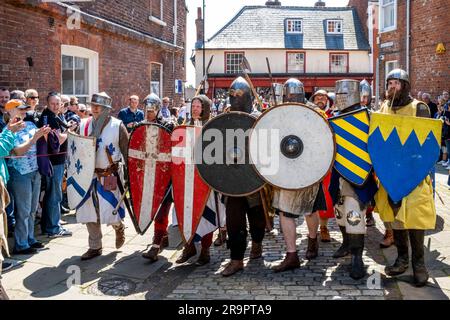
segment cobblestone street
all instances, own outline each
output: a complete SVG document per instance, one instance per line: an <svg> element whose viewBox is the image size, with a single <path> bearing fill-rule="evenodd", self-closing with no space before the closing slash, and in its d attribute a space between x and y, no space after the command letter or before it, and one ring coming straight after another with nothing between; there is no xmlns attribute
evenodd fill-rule
<svg viewBox="0 0 450 320"><path fill-rule="evenodd" d="M300 269L277 274L270 270L271 264L283 258L284 244L282 235L279 231L277 218L275 231L265 236L263 259L251 260L245 259L245 270L227 279L220 275L221 268L229 261L229 254L225 247L212 247L210 264L200 267L193 266L196 256L183 265L176 265L175 260L181 252L181 241L176 227L170 227L170 247L161 253L161 258L154 264L149 263L140 256L146 250L152 236L152 228L143 236L136 235L129 219L127 219L127 242L120 252L114 249L114 230L104 228L104 253L102 257L83 263L78 257L87 249L87 232L85 227L76 223L73 214L65 217L69 222L68 228L74 232L73 237L50 240L40 237L47 247L34 256L14 256L11 260L18 266L4 274L2 282L12 299L191 299L284 300L288 299L329 300L337 299L344 300L424 299L447 299L450 295L450 266L447 262L450 256L450 228L449 224L450 206L450 192L446 186L447 175L437 174L437 191L446 205L436 199L438 214L436 230L428 233L425 242L427 246L426 258L430 273L429 285L424 288L415 288L409 284L410 271L396 279L386 278L383 271L386 264L395 261L396 247L382 250L378 244L384 233L384 226L376 214L376 226L368 228L364 258L368 271L368 276L360 281L354 281L348 276L347 268L350 263L350 257L335 260L331 256L341 243L341 235L334 220L329 221L332 241L328 243L320 243L319 257L311 261L304 260ZM297 227L299 255L303 258L306 248L306 225L301 218ZM81 280L78 286L73 278L79 266ZM68 284L76 284L69 288Z"/></svg>

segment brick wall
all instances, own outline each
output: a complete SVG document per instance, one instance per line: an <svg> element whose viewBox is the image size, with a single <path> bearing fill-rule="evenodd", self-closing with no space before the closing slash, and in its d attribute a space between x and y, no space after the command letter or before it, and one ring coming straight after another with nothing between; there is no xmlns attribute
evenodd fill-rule
<svg viewBox="0 0 450 320"><path fill-rule="evenodd" d="M358 15L360 21L363 27L363 28L366 38L368 38L368 16L367 12L368 6L368 1L364 0L349 0L348 6L354 7L355 8Z"/></svg>
<svg viewBox="0 0 450 320"><path fill-rule="evenodd" d="M36 88L42 98L51 90L61 91L61 44L78 46L98 52L99 58L99 90L107 92L113 99L113 106L116 112L121 106L126 105L129 94L137 94L142 98L150 92L150 62L163 63L163 95L171 97L177 105L183 96L174 94L174 79L185 79L185 50L155 43L142 36L137 36L117 28L103 28L107 25L94 21L83 21L79 30L69 30L66 25L67 16L64 10L54 4L29 4L25 1L6 1L0 8L0 85L15 89ZM83 4L92 14L97 11L105 18L115 18L115 22L132 27L154 37L173 43L173 1L168 0L164 2L172 11L165 8L164 16L168 15L167 20L168 26L163 28L148 21L149 1L140 0L134 1L107 1L98 0L90 4ZM186 34L186 8L183 0L178 0L178 17L179 23L177 45L185 48ZM27 57L33 58L33 66L28 66ZM135 8L133 13L129 10ZM51 25L49 19L54 21Z"/></svg>
<svg viewBox="0 0 450 320"><path fill-rule="evenodd" d="M412 93L415 97L419 90L431 93L434 99L444 90L448 90L450 85L450 59L449 55L450 45L450 21L447 14L450 10L450 3L446 0L413 0L411 4L410 73ZM387 48L381 48L380 53L386 56L380 67L381 89L384 93L385 66L385 61L398 60L400 64L400 68L406 69L406 0L398 0L397 17L397 29L393 31L389 32L380 33L380 43L394 42L394 46ZM443 42L448 50L445 53L440 55L435 53L436 47L439 42Z"/></svg>

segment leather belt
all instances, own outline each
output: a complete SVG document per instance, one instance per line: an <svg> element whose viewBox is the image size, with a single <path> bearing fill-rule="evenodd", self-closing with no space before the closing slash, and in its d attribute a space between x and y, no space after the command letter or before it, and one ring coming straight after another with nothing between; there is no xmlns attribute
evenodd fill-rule
<svg viewBox="0 0 450 320"><path fill-rule="evenodd" d="M107 167L109 168L104 169L96 168L95 170L95 174L100 177L107 177L112 175L117 172L118 172L118 168L119 168L118 164L112 164L114 165Z"/></svg>

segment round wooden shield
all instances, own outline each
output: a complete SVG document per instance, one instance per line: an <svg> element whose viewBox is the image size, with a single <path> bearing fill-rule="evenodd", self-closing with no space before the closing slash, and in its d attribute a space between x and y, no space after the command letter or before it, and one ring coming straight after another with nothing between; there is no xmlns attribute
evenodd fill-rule
<svg viewBox="0 0 450 320"><path fill-rule="evenodd" d="M333 132L327 120L319 113L303 104L287 103L270 109L266 112L256 121L250 136L250 157L255 169L266 182L280 188L290 190L296 190L308 187L322 180L331 169L335 156L335 142Z"/></svg>
<svg viewBox="0 0 450 320"><path fill-rule="evenodd" d="M251 129L255 122L256 118L244 112L231 112L217 116L205 124L202 129L201 135L198 139L195 149L195 160L199 174L204 181L213 189L223 194L231 196L243 196L251 194L257 191L263 187L265 183L258 175L250 162L248 149L249 137Z"/></svg>

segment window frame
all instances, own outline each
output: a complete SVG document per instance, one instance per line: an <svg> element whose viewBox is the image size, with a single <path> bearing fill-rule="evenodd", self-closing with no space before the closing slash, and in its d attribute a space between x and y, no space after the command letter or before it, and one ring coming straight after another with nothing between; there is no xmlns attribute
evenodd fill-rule
<svg viewBox="0 0 450 320"><path fill-rule="evenodd" d="M224 73L227 74L237 74L242 72L242 69L240 72L234 73L229 73L227 67L227 55L230 54L242 54L245 58L245 51L225 51L224 54Z"/></svg>
<svg viewBox="0 0 450 320"><path fill-rule="evenodd" d="M327 34L330 34L339 35L343 34L343 20L341 19L328 19L327 22ZM337 31L331 32L329 30L330 23L331 23L340 23L340 32L335 32Z"/></svg>
<svg viewBox="0 0 450 320"><path fill-rule="evenodd" d="M160 67L160 76L159 81L160 79L159 86L159 93L154 93L158 95L158 97L163 97L163 84L164 78L163 80L164 71L163 73L164 66L162 63L155 61L151 61L150 64L150 92L151 94L153 92L152 88L152 84L156 82L152 80L152 65L159 65Z"/></svg>
<svg viewBox="0 0 450 320"><path fill-rule="evenodd" d="M393 2L389 4L386 4L383 2L387 0L380 0L379 17L379 27L380 25L379 32L381 33L393 31L397 29L398 6L398 4L397 0L392 0ZM388 27L384 27L385 19L385 11L388 6L393 6L394 10L394 12L393 25Z"/></svg>
<svg viewBox="0 0 450 320"><path fill-rule="evenodd" d="M306 51L286 51L286 73L292 74L293 73L300 73L305 74L306 72ZM297 71L290 71L289 68L289 55L291 54L303 54L303 71L301 72Z"/></svg>
<svg viewBox="0 0 450 320"><path fill-rule="evenodd" d="M303 19L288 18L290 19L286 19L285 22L286 34L303 34ZM294 22L296 21L300 22L300 31L289 31L289 22Z"/></svg>
<svg viewBox="0 0 450 320"><path fill-rule="evenodd" d="M386 84L387 77L389 72L395 69L400 67L399 62L398 60L390 60L385 62L385 82ZM388 66L392 64L394 64L394 67L390 70L388 72Z"/></svg>
<svg viewBox="0 0 450 320"><path fill-rule="evenodd" d="M329 55L329 73L332 74L342 74L349 73L349 65L350 67L349 58L349 52L330 52ZM332 72L332 56L335 55L346 55L347 57L346 61L347 61L346 71L344 72Z"/></svg>
<svg viewBox="0 0 450 320"><path fill-rule="evenodd" d="M61 85L61 94L79 97L86 97L86 101L89 102L91 98L94 93L98 92L99 76L99 56L98 52L82 47L70 45L61 45L60 61L61 61L60 73ZM73 94L67 94L63 92L63 65L62 63L63 55L88 59L88 67L89 65L88 74L88 95L76 95L74 89ZM75 90L75 82L73 85Z"/></svg>

